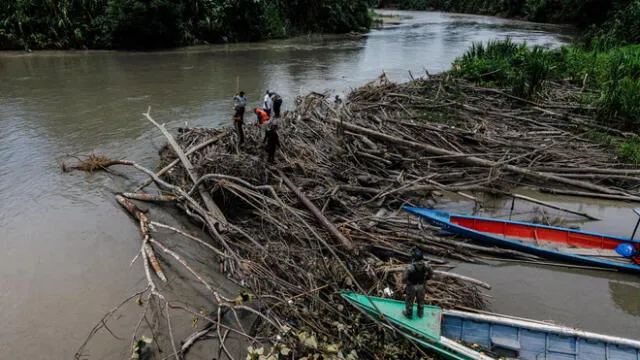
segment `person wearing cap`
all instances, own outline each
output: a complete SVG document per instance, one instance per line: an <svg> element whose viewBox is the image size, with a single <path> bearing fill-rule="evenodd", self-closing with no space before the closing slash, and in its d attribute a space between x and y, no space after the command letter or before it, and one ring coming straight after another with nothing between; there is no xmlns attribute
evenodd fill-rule
<svg viewBox="0 0 640 360"><path fill-rule="evenodd" d="M405 291L406 295L406 310L403 311L403 315L410 319L413 319L413 305L415 300L417 303L417 315L422 319L424 312L425 282L432 277L433 273L430 265L424 261L423 255L420 249L414 248L412 251L411 258L412 262L407 268L404 274L403 280L406 285Z"/></svg>

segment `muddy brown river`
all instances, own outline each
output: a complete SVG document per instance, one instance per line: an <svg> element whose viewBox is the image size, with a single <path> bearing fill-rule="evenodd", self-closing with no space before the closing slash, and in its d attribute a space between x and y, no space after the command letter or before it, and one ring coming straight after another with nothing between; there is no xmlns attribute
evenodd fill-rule
<svg viewBox="0 0 640 360"><path fill-rule="evenodd" d="M160 133L139 115L151 105L154 118L174 130L182 125L217 126L230 121L230 100L238 84L248 94L250 105L256 105L265 89L274 89L285 97L285 109L299 93L329 90L341 94L385 72L395 81L408 80L410 70L415 76L442 71L473 42L505 38L553 47L572 40L571 29L488 17L422 12L401 12L406 18L399 24L361 36L316 36L254 44L219 45L149 53L105 52L0 53L0 245L0 357L8 359L70 359L97 321L120 301L145 285L139 261L129 266L140 245L136 226L115 202L112 193L129 189L144 178L135 173L103 174L61 173L57 162L66 155L102 152L114 158L128 158L153 168L157 163L157 151L163 142ZM560 322L610 334L640 338L640 278L635 276L519 265L507 263L494 266L460 265L457 271L493 284L493 311ZM138 312L133 304L117 315L111 329L122 341L104 333L94 339L86 355L86 359L125 359ZM582 225L585 229L621 235L631 233L635 219L631 211L616 203L576 204L574 199L547 199L592 212L605 220ZM472 204L453 202L442 205L460 212L471 212ZM155 218L168 222L172 214L154 213ZM223 278L217 278L219 287L229 286ZM532 210L519 203L519 212Z"/></svg>

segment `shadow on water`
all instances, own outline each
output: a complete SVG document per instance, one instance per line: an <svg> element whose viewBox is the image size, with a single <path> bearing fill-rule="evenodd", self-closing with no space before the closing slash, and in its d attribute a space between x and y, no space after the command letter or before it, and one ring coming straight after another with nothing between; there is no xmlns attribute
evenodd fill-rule
<svg viewBox="0 0 640 360"><path fill-rule="evenodd" d="M616 306L628 314L636 317L640 317L640 284L629 284L615 281L611 281L609 284L609 290L612 298Z"/></svg>

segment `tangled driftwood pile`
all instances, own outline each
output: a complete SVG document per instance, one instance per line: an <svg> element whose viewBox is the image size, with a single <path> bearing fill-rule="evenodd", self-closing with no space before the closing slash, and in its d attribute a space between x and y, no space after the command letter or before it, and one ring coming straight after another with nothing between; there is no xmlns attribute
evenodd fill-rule
<svg viewBox="0 0 640 360"><path fill-rule="evenodd" d="M553 103L531 103L494 90L482 89L463 82L434 78L396 84L382 78L352 92L343 106L331 103L325 94L314 93L298 99L294 110L286 113L278 125L282 144L273 167L264 162L260 129L247 121L246 141L241 148L230 129L180 128L176 140L148 114L144 114L166 134L170 142L161 150L162 168L157 174L131 161L96 157L63 168L90 170L118 164L132 166L152 177L133 192L118 195L118 202L138 220L143 241L140 253L149 283L143 294L168 314L170 309L180 309L207 320L207 325L179 343L173 337L169 320L163 325L172 354L181 359L195 341L212 334L220 340L220 351L233 356L223 343L229 332L245 337L253 349L264 347L287 358L319 353L327 358L384 358L391 354L421 354L409 343L388 342L380 330L342 302L338 293L342 288L378 296L388 287L401 295L400 272L412 245L422 248L434 265L446 267L446 258L475 262L482 261L477 255L533 259L526 255L474 245L455 239L438 237L434 230L401 212L402 205L433 206L438 200L438 193L451 192L482 205L476 194L482 192L503 195L520 186L543 187L549 191L633 201L640 200L636 176L640 170L625 168L585 136L591 128L608 131L590 120L590 109ZM221 294L200 273L219 270L200 267L153 236L161 228L172 230L194 241L220 261L222 271L248 290L239 297ZM485 308L487 298L477 290L483 283L440 270L428 284L427 302L446 307ZM162 262L181 264L211 295L212 314L201 314L186 305L164 300ZM210 239L199 239L176 228L152 221L130 199L173 203L208 230ZM248 329L239 321L232 326L221 322L223 315L237 319L238 312L252 313L256 320ZM153 181L162 193L147 187Z"/></svg>

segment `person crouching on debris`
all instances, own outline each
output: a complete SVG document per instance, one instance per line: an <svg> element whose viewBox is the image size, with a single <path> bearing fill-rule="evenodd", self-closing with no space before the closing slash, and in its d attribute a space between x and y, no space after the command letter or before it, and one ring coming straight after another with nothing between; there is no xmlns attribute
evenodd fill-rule
<svg viewBox="0 0 640 360"><path fill-rule="evenodd" d="M406 302L405 300L406 310L402 312L407 318L412 319L413 317L413 308L414 300L417 300L417 315L422 319L424 311L425 283L432 277L433 272L429 264L424 262L423 254L418 248L413 248L411 256L411 262L404 274L404 282L406 285Z"/></svg>
<svg viewBox="0 0 640 360"><path fill-rule="evenodd" d="M254 111L255 115L256 113L257 120L257 124L255 124L259 127L262 127L262 125L270 120L270 116L269 115L265 110L258 108L257 107Z"/></svg>

